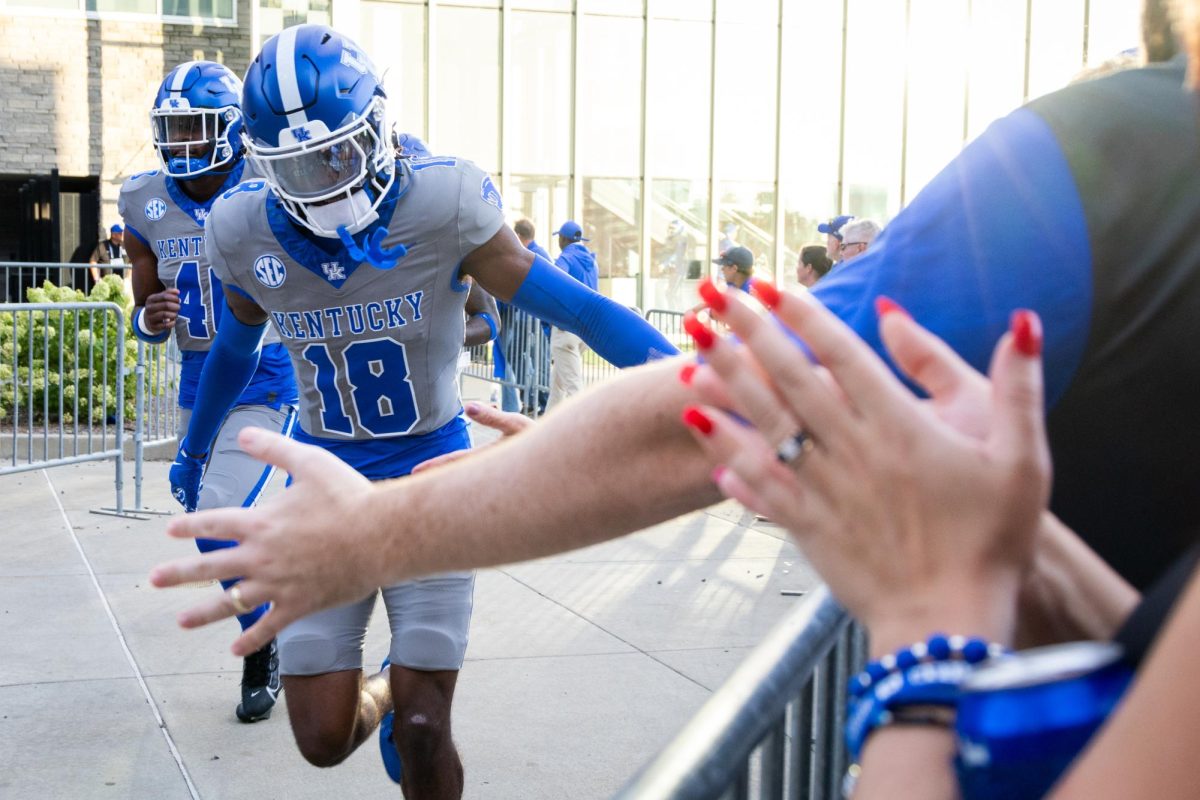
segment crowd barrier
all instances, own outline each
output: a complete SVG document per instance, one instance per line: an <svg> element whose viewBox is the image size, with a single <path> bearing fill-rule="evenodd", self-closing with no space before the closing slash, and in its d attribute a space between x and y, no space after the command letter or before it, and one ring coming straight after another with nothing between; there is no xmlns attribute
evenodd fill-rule
<svg viewBox="0 0 1200 800"><path fill-rule="evenodd" d="M864 665L866 649L863 635L823 586L810 594L770 632L676 736L614 796L618 800L746 800L750 799L829 800L843 797L848 758L843 736L848 679Z"/></svg>

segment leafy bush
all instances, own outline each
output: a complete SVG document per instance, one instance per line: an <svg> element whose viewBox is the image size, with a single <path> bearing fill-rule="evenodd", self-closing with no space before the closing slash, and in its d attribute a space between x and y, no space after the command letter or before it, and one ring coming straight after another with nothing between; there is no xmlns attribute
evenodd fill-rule
<svg viewBox="0 0 1200 800"><path fill-rule="evenodd" d="M0 312L0 421L12 422L15 402L20 404L16 412L22 422L59 423L59 406L62 402L61 423L74 423L77 402L79 423L97 423L116 414L118 359L123 360L126 371L123 402L124 418L132 420L136 390L135 369L137 344L129 326L132 301L125 293L121 276L108 275L96 284L90 294L45 282L42 287L27 290L28 303L114 302L124 310L125 337L123 353L118 352L117 323L113 313L80 310L41 312ZM30 371L33 375L33 420L28 419L29 399L28 391Z"/></svg>

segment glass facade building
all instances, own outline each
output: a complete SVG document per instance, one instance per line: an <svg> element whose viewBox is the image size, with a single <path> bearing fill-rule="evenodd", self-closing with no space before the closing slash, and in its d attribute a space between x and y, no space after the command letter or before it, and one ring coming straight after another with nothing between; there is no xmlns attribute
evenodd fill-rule
<svg viewBox="0 0 1200 800"><path fill-rule="evenodd" d="M644 308L683 308L695 302L694 281L713 272L711 259L732 241L756 253L756 276L791 286L800 247L819 241L818 222L840 212L887 222L962 146L998 117L1138 44L1140 0L474 0L257 0L254 35L259 43L288 25L309 21L331 24L358 40L384 74L395 128L422 136L434 152L467 157L492 172L504 195L509 219L531 218L543 245L557 253L551 232L565 219L579 220L599 257L602 291L622 302Z"/></svg>

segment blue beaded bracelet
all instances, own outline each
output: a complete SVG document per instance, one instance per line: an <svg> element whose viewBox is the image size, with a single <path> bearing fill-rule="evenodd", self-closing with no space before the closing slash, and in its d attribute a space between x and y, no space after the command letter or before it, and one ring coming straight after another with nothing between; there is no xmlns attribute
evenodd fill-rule
<svg viewBox="0 0 1200 800"><path fill-rule="evenodd" d="M850 752L856 761L867 738L876 728L891 722L891 709L916 705L952 706L957 703L959 688L976 664L990 657L1007 654L1005 647L977 638L934 634L926 642L918 643L869 663L863 671L849 681L848 687L850 696L845 735Z"/></svg>

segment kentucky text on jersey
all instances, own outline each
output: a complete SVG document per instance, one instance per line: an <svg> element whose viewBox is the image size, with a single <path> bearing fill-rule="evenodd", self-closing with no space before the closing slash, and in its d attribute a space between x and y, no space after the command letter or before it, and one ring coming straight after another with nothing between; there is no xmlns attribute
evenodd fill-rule
<svg viewBox="0 0 1200 800"><path fill-rule="evenodd" d="M424 292L418 291L378 302L328 307L311 311L271 312L277 329L284 338L302 340L341 337L344 323L351 334L362 334L368 330L375 332L403 327L409 323L421 320L421 304Z"/></svg>
<svg viewBox="0 0 1200 800"><path fill-rule="evenodd" d="M198 257L203 255L204 236L201 234L196 236L184 237L177 237L154 240L159 260L182 258Z"/></svg>

